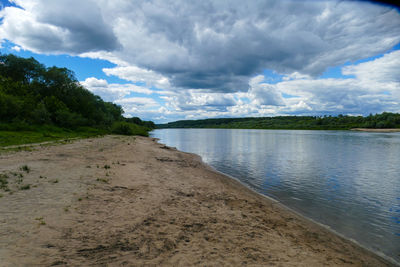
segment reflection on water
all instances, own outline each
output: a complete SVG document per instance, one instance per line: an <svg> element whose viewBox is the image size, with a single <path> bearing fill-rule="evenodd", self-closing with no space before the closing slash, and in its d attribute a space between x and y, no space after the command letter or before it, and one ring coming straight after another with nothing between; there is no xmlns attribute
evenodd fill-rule
<svg viewBox="0 0 400 267"><path fill-rule="evenodd" d="M192 129L164 129L153 131L152 136L160 138L160 142L187 152L195 153L201 156L204 161L218 170L234 177L260 193L270 196L299 212L359 242L365 246L382 252L400 262L400 133L375 133L336 131L302 131L268 130Z"/></svg>

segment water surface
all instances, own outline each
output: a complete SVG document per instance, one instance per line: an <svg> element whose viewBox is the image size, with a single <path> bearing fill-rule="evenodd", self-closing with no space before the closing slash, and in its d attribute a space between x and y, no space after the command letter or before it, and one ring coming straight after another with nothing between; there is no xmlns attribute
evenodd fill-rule
<svg viewBox="0 0 400 267"><path fill-rule="evenodd" d="M276 199L302 214L330 227L340 233L357 241L367 247L383 253L400 263L400 133L376 133L341 131L248 130L226 129L164 129L152 131L152 136L160 138L160 142L186 152L196 153L202 157L203 161L220 171L234 177L258 192Z"/></svg>

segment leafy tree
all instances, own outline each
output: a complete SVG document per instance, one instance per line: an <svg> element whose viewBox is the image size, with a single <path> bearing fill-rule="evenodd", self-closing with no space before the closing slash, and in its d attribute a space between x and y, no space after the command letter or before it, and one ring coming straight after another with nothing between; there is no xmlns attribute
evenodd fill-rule
<svg viewBox="0 0 400 267"><path fill-rule="evenodd" d="M48 124L71 129L82 126L88 126L109 129L116 122L125 120L122 116L123 111L120 106L109 102L104 102L100 97L95 95L80 85L75 77L74 72L66 68L51 67L47 68L31 57L27 59L10 54L8 55L0 55L0 123L20 122L20 125L26 125L30 124L43 125ZM137 118L143 129L151 128L144 125L155 125L151 122L144 122Z"/></svg>

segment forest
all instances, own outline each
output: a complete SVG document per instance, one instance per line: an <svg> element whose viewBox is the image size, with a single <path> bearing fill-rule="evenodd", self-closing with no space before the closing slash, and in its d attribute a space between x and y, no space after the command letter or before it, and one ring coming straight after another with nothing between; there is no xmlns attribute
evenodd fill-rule
<svg viewBox="0 0 400 267"><path fill-rule="evenodd" d="M204 119L202 120L184 120L162 124L158 124L156 128L221 128L244 129L288 129L323 130L348 130L354 128L400 128L400 114L384 112L385 113L366 116L349 116L345 115L331 116L288 116L266 117L231 118Z"/></svg>
<svg viewBox="0 0 400 267"><path fill-rule="evenodd" d="M91 135L113 133L131 135L135 134L148 136L148 131L155 127L154 123L149 121L143 121L139 118L124 118L122 107L113 103L103 101L100 96L95 95L81 85L77 80L73 71L66 68L46 67L33 58L24 58L9 54L1 54L0 59L0 127L2 142L9 144L4 138L13 134L18 137L18 132L42 132L43 137L60 133L68 136L78 134Z"/></svg>

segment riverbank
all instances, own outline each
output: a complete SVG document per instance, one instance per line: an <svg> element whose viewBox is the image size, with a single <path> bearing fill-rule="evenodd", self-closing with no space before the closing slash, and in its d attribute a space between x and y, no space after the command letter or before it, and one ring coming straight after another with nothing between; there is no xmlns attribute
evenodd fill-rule
<svg viewBox="0 0 400 267"><path fill-rule="evenodd" d="M380 129L364 128L354 128L350 130L355 131L373 132L386 133L396 132L400 132L400 129L399 128L385 129Z"/></svg>
<svg viewBox="0 0 400 267"><path fill-rule="evenodd" d="M219 265L336 266L391 266L388 262L300 216L293 213L278 203L256 194L236 181L214 171L203 163L198 156L181 152L157 143L152 138L138 137L107 136L100 138L84 139L61 145L38 147L33 151L25 151L0 154L0 174L6 182L0 192L0 266L42 265L77 266L165 265L176 266L201 265Z"/></svg>

